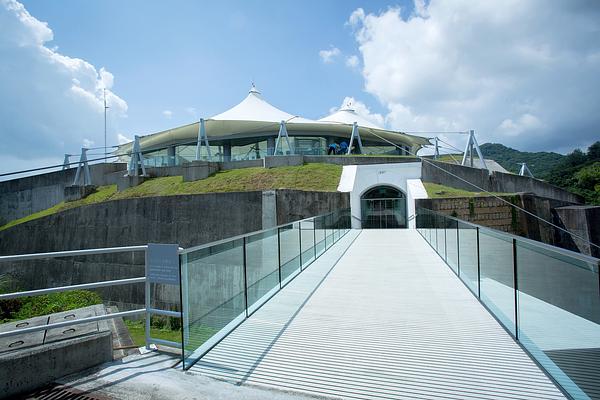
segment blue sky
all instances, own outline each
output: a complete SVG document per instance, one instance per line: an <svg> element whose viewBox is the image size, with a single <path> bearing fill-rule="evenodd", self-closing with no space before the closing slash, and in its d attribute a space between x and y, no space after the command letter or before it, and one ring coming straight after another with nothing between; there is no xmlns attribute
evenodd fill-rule
<svg viewBox="0 0 600 400"><path fill-rule="evenodd" d="M556 1L518 0L489 1L453 0L255 2L141 1L61 1L0 0L0 142L1 172L62 162L63 153L78 153L81 147L103 145L102 88L107 87L109 105L108 144L192 122L221 112L243 100L253 80L269 102L288 112L308 118L321 118L350 98L359 114L392 130L453 132L474 129L480 142L498 142L522 150L568 152L575 148L585 148L600 137L600 2L585 0ZM464 147L464 137L448 133L439 136L458 147Z"/></svg>
<svg viewBox="0 0 600 400"><path fill-rule="evenodd" d="M271 103L285 110L312 118L325 116L331 107L340 105L345 96L353 96L369 102L376 111L382 108L374 98L363 91L363 80L359 70L346 67L343 62L324 64L319 57L319 50L337 46L344 54L358 54L352 28L346 24L351 13L365 3L360 1L252 2L245 1L199 2L120 1L84 2L74 0L57 2L24 1L27 10L38 19L49 23L56 39L48 45L58 46L58 51L68 56L82 58L96 66L103 66L115 76L113 91L128 102L127 118L119 121L119 130L128 133L148 133L196 120L188 108L195 108L198 116L211 116L232 107L245 96L252 80ZM389 8L390 2L367 2L366 11L378 12ZM391 3L406 6L407 13L412 7L412 2ZM173 112L170 120L161 113L166 110Z"/></svg>

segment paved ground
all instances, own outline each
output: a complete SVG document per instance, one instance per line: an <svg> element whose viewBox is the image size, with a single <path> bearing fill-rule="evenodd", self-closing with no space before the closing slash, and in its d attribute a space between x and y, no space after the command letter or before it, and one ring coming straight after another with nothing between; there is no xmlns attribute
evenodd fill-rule
<svg viewBox="0 0 600 400"><path fill-rule="evenodd" d="M132 355L111 363L104 365L93 373L86 373L61 379L58 383L89 393L91 398L139 400L168 400L172 399L185 400L234 400L238 399L245 400L271 399L276 400L298 400L315 398L295 393L288 393L273 389L245 386L239 386L205 377L182 372L179 358L165 354L153 352L142 355Z"/></svg>
<svg viewBox="0 0 600 400"><path fill-rule="evenodd" d="M191 372L244 385L250 384L327 396L354 398L489 398L551 399L564 397L560 392L481 305L419 235L415 230L364 230L334 267L331 261L340 256L344 241L353 240L351 233L341 240L339 245L325 254L193 367Z"/></svg>

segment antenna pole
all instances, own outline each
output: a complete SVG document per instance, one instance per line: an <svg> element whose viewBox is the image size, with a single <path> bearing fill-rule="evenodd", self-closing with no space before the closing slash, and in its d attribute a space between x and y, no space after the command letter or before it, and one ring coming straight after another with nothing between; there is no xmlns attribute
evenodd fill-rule
<svg viewBox="0 0 600 400"><path fill-rule="evenodd" d="M107 160L107 111L106 92L106 88L103 89L104 109L104 161L106 164Z"/></svg>

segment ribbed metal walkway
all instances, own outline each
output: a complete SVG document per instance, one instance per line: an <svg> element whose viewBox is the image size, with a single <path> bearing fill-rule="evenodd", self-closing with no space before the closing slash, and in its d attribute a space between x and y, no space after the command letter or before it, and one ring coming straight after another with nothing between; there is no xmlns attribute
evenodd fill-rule
<svg viewBox="0 0 600 400"><path fill-rule="evenodd" d="M351 232L198 362L190 371L239 384L255 384L330 397L354 398L469 399L547 399L564 398L562 394L490 315L419 235L415 230L364 230Z"/></svg>

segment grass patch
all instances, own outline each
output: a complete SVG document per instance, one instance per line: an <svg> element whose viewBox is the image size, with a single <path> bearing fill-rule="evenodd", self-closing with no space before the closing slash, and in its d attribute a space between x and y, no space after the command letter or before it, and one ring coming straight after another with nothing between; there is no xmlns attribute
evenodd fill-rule
<svg viewBox="0 0 600 400"><path fill-rule="evenodd" d="M82 290L73 290L73 291L54 293L44 295L13 299L0 301L0 318L3 322L23 320L31 318L90 306L103 303L100 296L94 292Z"/></svg>
<svg viewBox="0 0 600 400"><path fill-rule="evenodd" d="M145 320L125 320L124 322L135 345L139 347L145 346ZM151 337L181 343L181 330L177 329L172 329L168 327L158 328L154 326L151 326Z"/></svg>
<svg viewBox="0 0 600 400"><path fill-rule="evenodd" d="M73 208L91 204L98 203L109 200L117 191L117 185L110 185L108 186L104 186L98 187L96 191L83 199L71 202L62 202L52 207L29 215L9 222L6 224L0 227L0 231L11 227L20 224L36 219L40 218Z"/></svg>
<svg viewBox="0 0 600 400"><path fill-rule="evenodd" d="M501 193L493 192L490 194L486 192L476 192L464 190L433 183L427 182L422 182L428 194L429 198L444 198L467 197L478 197L494 195L499 196L505 196L513 194L511 193Z"/></svg>
<svg viewBox="0 0 600 400"><path fill-rule="evenodd" d="M130 188L121 192L117 192L116 185L104 186L99 187L96 192L83 199L71 202L62 202L52 207L12 221L0 227L0 231L36 219L77 207L113 200L143 197L209 193L222 192L257 191L279 189L292 189L308 191L315 191L336 192L342 170L341 165L315 163L301 166L283 167L267 169L263 168L248 168L219 172L209 178L193 182L184 182L181 176L166 177L150 179L138 186Z"/></svg>

